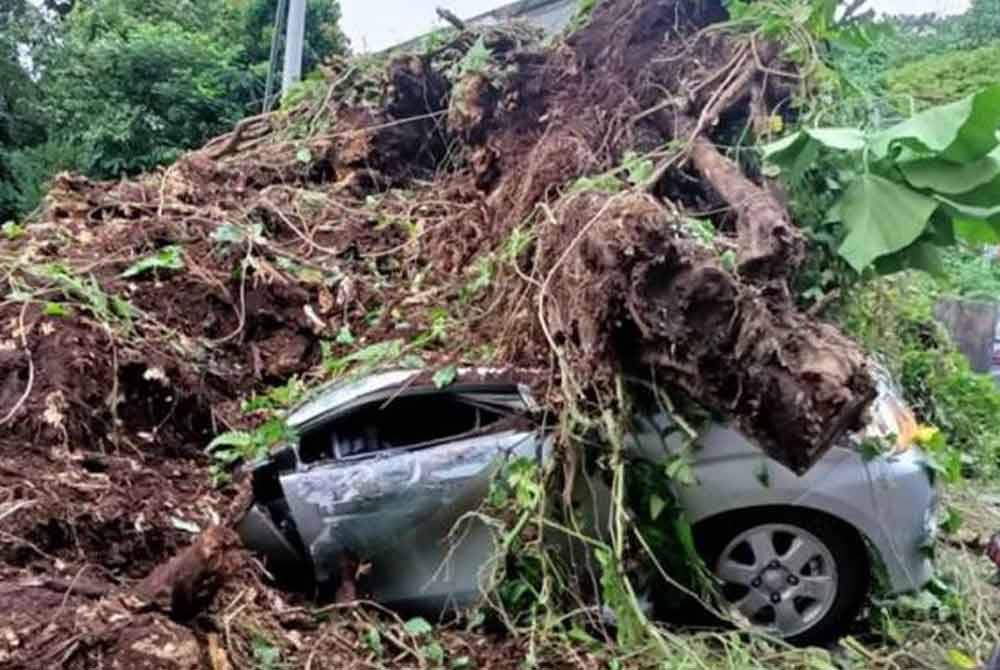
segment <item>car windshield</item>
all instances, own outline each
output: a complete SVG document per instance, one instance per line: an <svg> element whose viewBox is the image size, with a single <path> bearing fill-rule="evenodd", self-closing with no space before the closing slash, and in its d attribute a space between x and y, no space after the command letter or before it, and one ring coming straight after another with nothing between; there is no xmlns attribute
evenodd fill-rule
<svg viewBox="0 0 1000 670"><path fill-rule="evenodd" d="M309 428L301 436L299 450L302 461L306 463L324 459L345 459L387 450L420 448L466 435L471 435L493 426L516 412L511 406L511 394L497 391L459 393L417 393L394 398L374 398L347 413Z"/></svg>

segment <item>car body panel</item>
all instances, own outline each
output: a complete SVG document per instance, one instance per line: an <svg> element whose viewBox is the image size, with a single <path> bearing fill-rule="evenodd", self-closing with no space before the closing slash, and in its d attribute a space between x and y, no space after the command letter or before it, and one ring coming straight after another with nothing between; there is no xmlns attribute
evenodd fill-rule
<svg viewBox="0 0 1000 670"><path fill-rule="evenodd" d="M542 461L549 441L536 429L500 427L430 445L381 451L335 460L322 460L305 464L280 476L281 487L301 541L313 565L317 582L330 582L339 579L341 556L348 555L368 565L370 594L377 601L396 606L418 605L433 608L467 604L477 599L487 560L494 552L492 532L471 513L485 500L495 473L510 459L528 458ZM511 384L499 385L495 394L482 391L491 385L473 384L455 385L446 392L434 387L411 385L414 373L390 374L332 389L292 415L295 428L307 427L349 416L352 409L377 403L390 403L395 398L447 393L456 398L475 397L497 407L526 410L519 391Z"/></svg>
<svg viewBox="0 0 1000 670"><path fill-rule="evenodd" d="M420 448L386 450L345 458L300 462L280 475L280 485L297 534L320 583L338 579L340 557L347 554L369 565L371 597L385 604L433 609L470 604L478 598L481 581L494 553L493 534L472 512L485 500L493 477L507 459L526 458L547 462L552 448L552 435L535 428L500 426ZM637 416L637 428L629 447L637 457L659 463L683 453L689 456L696 485L674 485L674 491L694 524L731 511L760 507L786 506L817 510L845 521L865 536L885 567L891 591L917 590L930 578L932 566L922 550L933 531L934 489L919 450L865 460L860 450L847 444L830 449L803 477L777 463L737 431L711 423L693 444L662 411ZM288 422L297 429L349 417L356 408L411 395L449 394L458 398L469 389L490 390L489 382L440 389L416 382L418 371L387 371L330 387L291 413ZM588 495L586 507L599 527L605 517L603 483L592 479L576 491ZM493 402L508 407L530 408L533 404L525 390L506 381Z"/></svg>
<svg viewBox="0 0 1000 670"><path fill-rule="evenodd" d="M698 438L693 447L686 447L687 438L663 412L640 418L634 445L645 459L658 463L689 449L695 485L674 485L674 491L693 525L729 512L751 508L782 506L815 510L836 517L857 529L877 552L893 592L918 590L930 579L934 565L923 549L933 540L937 495L924 458L918 449L866 459L857 445L832 447L810 470L800 476L771 458L739 432L723 425L711 425ZM893 396L890 388L883 389L883 407ZM858 438L850 437L843 441L849 444Z"/></svg>

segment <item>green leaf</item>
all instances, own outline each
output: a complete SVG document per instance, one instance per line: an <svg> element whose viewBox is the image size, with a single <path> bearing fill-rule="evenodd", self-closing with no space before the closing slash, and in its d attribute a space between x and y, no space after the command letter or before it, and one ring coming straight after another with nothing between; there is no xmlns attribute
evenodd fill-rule
<svg viewBox="0 0 1000 670"><path fill-rule="evenodd" d="M804 131L810 138L829 148L844 151L858 151L864 148L868 142L864 132L855 128L813 128Z"/></svg>
<svg viewBox="0 0 1000 670"><path fill-rule="evenodd" d="M690 460L687 455L682 453L670 461L665 469L666 476L678 484L685 486L695 486L697 482Z"/></svg>
<svg viewBox="0 0 1000 670"><path fill-rule="evenodd" d="M135 315L135 310L129 302L117 295L113 295L110 300L110 304L112 312L119 317L126 320L131 320Z"/></svg>
<svg viewBox="0 0 1000 670"><path fill-rule="evenodd" d="M21 225L17 224L13 221L6 221L0 228L0 230L6 239L10 240L14 240L24 235L26 229Z"/></svg>
<svg viewBox="0 0 1000 670"><path fill-rule="evenodd" d="M967 193L987 184L1000 176L1000 148L981 159L965 165L961 165L935 158L901 164L900 168L906 179L914 188L932 190L940 194L953 195Z"/></svg>
<svg viewBox="0 0 1000 670"><path fill-rule="evenodd" d="M732 250L728 250L720 255L720 262L724 269L731 271L735 269L736 265L736 253Z"/></svg>
<svg viewBox="0 0 1000 670"><path fill-rule="evenodd" d="M72 313L72 309L62 303L54 302L47 302L44 309L44 315L54 317L69 317Z"/></svg>
<svg viewBox="0 0 1000 670"><path fill-rule="evenodd" d="M866 137L861 130L850 128L818 128L804 130L762 147L765 162L778 166L787 177L794 180L815 162L821 147L844 151L857 151L866 147Z"/></svg>
<svg viewBox="0 0 1000 670"><path fill-rule="evenodd" d="M431 625L426 619L420 617L416 617L410 619L404 623L404 629L409 635L417 637L429 634L433 631L433 627Z"/></svg>
<svg viewBox="0 0 1000 670"><path fill-rule="evenodd" d="M650 497L649 505L650 509L649 510L651 520L655 521L659 518L666 506L666 501L658 495L654 494Z"/></svg>
<svg viewBox="0 0 1000 670"><path fill-rule="evenodd" d="M979 220L985 221L989 223L1000 223L1000 201L996 205L988 206L979 206L960 201L956 199L946 198L942 196L936 196L936 200L943 205L945 210L954 217L959 218Z"/></svg>
<svg viewBox="0 0 1000 670"><path fill-rule="evenodd" d="M955 508L948 506L945 511L939 523L939 527L944 534L951 535L957 532L962 527L963 520L961 513Z"/></svg>
<svg viewBox="0 0 1000 670"><path fill-rule="evenodd" d="M355 342L355 338L352 333L349 325L345 324L339 330L335 340L336 343L344 345L350 345Z"/></svg>
<svg viewBox="0 0 1000 670"><path fill-rule="evenodd" d="M206 452L210 452L222 447L235 447L244 448L254 445L254 437L251 433L243 431L231 431L219 435L211 441L206 448Z"/></svg>
<svg viewBox="0 0 1000 670"><path fill-rule="evenodd" d="M303 148L298 150L296 154L296 160L302 163L310 163L313 158L313 154L309 148Z"/></svg>
<svg viewBox="0 0 1000 670"><path fill-rule="evenodd" d="M866 174L852 183L835 207L842 221L849 231L839 250L840 255L859 273L872 264L875 259L901 250L912 244L925 230L932 215L939 205L936 200L874 174Z"/></svg>
<svg viewBox="0 0 1000 670"><path fill-rule="evenodd" d="M1000 84L985 89L974 95L954 103L930 109L882 132L873 139L869 147L877 158L887 157L899 148L908 148L920 154L956 163L969 163L982 159L995 149L1000 143L997 137L997 129L1000 124Z"/></svg>
<svg viewBox="0 0 1000 670"><path fill-rule="evenodd" d="M441 666L444 662L445 654L444 648L437 642L430 642L422 647L421 651L423 655L437 666Z"/></svg>
<svg viewBox="0 0 1000 670"><path fill-rule="evenodd" d="M624 155L622 166L626 173L628 182L635 186L643 184L651 178L655 170L655 166L652 160L647 159L643 159L637 154L633 152L628 152Z"/></svg>
<svg viewBox="0 0 1000 670"><path fill-rule="evenodd" d="M176 245L169 245L161 249L155 255L141 259L132 265L119 276L125 278L133 277L153 270L162 269L170 269L175 270L184 268L184 262L181 248Z"/></svg>
<svg viewBox="0 0 1000 670"><path fill-rule="evenodd" d="M379 630L375 626L371 626L366 630L365 637L365 641L368 646L377 657L381 657L384 653L384 649Z"/></svg>
<svg viewBox="0 0 1000 670"><path fill-rule="evenodd" d="M947 209L956 217L973 218L989 221L995 223L1000 223L1000 174L992 179L963 192L954 194L944 193L934 193L935 197L945 204Z"/></svg>
<svg viewBox="0 0 1000 670"><path fill-rule="evenodd" d="M970 244L977 245L988 245L1000 243L1000 225L977 219L955 218L953 221L954 232L957 237Z"/></svg>
<svg viewBox="0 0 1000 670"><path fill-rule="evenodd" d="M449 365L437 371L433 376L433 382L436 388L440 389L450 385L454 382L457 376L457 367L454 365Z"/></svg>
<svg viewBox="0 0 1000 670"><path fill-rule="evenodd" d="M950 667L956 670L974 670L980 666L976 661L961 651L953 648L948 650L947 656Z"/></svg>

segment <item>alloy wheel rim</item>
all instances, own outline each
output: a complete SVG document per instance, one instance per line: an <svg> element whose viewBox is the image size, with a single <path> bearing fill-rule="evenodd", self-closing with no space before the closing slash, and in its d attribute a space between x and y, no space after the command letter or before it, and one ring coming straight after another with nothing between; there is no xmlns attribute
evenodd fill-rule
<svg viewBox="0 0 1000 670"><path fill-rule="evenodd" d="M801 528L785 524L763 524L751 528L739 534L725 547L715 565L715 574L723 583L723 594L730 605L754 625L765 629L781 637L792 637L806 631L827 615L836 600L838 581L837 566L829 549L818 537Z"/></svg>

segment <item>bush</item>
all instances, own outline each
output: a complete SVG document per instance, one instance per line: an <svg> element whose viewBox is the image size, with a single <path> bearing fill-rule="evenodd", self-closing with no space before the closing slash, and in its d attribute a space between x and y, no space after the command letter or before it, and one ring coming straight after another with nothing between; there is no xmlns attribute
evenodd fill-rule
<svg viewBox="0 0 1000 670"><path fill-rule="evenodd" d="M950 445L962 453L967 475L985 477L997 474L1000 457L1000 394L991 376L974 372L966 359L956 348L941 325L933 317L933 306L949 287L924 274L907 273L874 281L856 290L842 306L838 316L845 328L869 350L878 354L901 384L907 401L921 422L939 427Z"/></svg>
<svg viewBox="0 0 1000 670"><path fill-rule="evenodd" d="M986 47L969 51L957 51L929 57L892 70L886 75L890 95L895 104L904 112L919 111L932 106L953 102L966 97L1000 81L1000 40Z"/></svg>
<svg viewBox="0 0 1000 670"><path fill-rule="evenodd" d="M79 150L69 144L51 140L41 144L8 151L0 151L0 224L9 219L21 218L36 209L47 191L50 180L57 173L72 168L80 162Z"/></svg>

